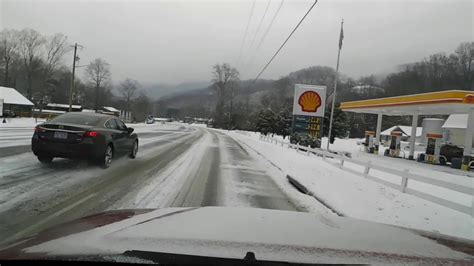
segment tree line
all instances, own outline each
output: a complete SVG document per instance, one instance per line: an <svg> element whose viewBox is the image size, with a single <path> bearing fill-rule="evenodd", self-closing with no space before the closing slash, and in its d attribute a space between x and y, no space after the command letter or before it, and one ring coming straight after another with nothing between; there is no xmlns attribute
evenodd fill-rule
<svg viewBox="0 0 474 266"><path fill-rule="evenodd" d="M209 112L216 127L257 131L267 134L279 134L285 136L289 135L291 124L291 114L293 99L294 85L298 83L307 84L325 85L328 89L327 96L331 95L334 85L335 69L325 66L316 66L303 69L293 72L277 80L271 81L261 80L249 86L250 81L240 81L238 70L227 64L218 64L213 67L213 84L209 89L212 93L215 103L214 112ZM458 89L463 90L474 90L474 42L462 42L451 54L439 53L431 55L421 61L400 66L397 71L380 78L373 75L366 76L354 79L341 74L338 82L338 91L336 101L336 107L340 102L373 98ZM343 112L338 107L335 111L334 132L334 137L363 137L365 130L374 130L376 123L376 115L347 113ZM384 118L383 129L395 125L409 125L411 117L393 117ZM327 105L323 129L323 136L327 136L329 124L330 105ZM187 108L183 106L182 111L186 112ZM204 111L199 115L205 115Z"/></svg>
<svg viewBox="0 0 474 266"><path fill-rule="evenodd" d="M79 63L79 55L74 60L71 52L73 48L66 35L61 33L45 36L33 29L27 28L21 30L7 29L0 30L0 86L13 87L34 103L36 107L41 109L49 103L56 103L69 104L69 94L71 86L72 72L72 61ZM87 64L76 68L76 74L83 66L85 77L82 81L77 75L74 79L74 89L72 95L73 104L79 104L85 108L98 110L103 106L112 106L122 110L132 111L135 120L142 120L153 111L153 103L141 87L138 81L130 78L125 79L114 86L111 77L110 63L101 58L96 58ZM64 62L71 60L71 66L67 66Z"/></svg>

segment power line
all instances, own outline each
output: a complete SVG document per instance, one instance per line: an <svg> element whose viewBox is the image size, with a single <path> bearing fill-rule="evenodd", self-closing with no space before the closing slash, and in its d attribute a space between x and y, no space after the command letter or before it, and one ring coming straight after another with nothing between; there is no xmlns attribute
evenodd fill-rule
<svg viewBox="0 0 474 266"><path fill-rule="evenodd" d="M253 0L253 2L250 14L248 20L244 36L241 43L239 55L237 62L237 64L239 64L242 54L243 48L246 38L248 34L248 31L253 14L256 0Z"/></svg>
<svg viewBox="0 0 474 266"><path fill-rule="evenodd" d="M269 0L266 7L263 15L260 21L254 36L250 44L249 49L250 50L252 48L258 34L265 18L267 13L272 0Z"/></svg>
<svg viewBox="0 0 474 266"><path fill-rule="evenodd" d="M315 1L311 6L306 13L301 19L296 26L289 35L279 48L271 58L268 62L259 73L253 81L254 84L267 68L278 54L288 41L294 33L304 20L314 7L317 4L318 0L315 0Z"/></svg>
<svg viewBox="0 0 474 266"><path fill-rule="evenodd" d="M270 31L275 20L279 13L282 6L284 2L284 0L282 0L277 10L274 14L271 21L259 43L257 47L257 51L259 50L264 41L266 37Z"/></svg>

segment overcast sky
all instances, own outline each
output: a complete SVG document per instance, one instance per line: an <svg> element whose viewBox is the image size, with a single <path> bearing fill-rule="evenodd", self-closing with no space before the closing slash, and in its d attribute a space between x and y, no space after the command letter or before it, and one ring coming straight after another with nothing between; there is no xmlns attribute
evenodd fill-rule
<svg viewBox="0 0 474 266"><path fill-rule="evenodd" d="M126 77L134 78L143 83L174 83L211 80L211 66L218 62L227 62L239 69L242 79L254 78L259 71L288 35L314 1L285 1L259 51L257 47L279 6L281 0L272 0L259 32L256 32L269 0L257 1L243 48L242 57L238 59L253 0L227 1L84 1L0 0L0 27L20 29L26 27L33 28L45 35L61 32L68 36L70 43L76 42L86 47L78 53L81 59L80 65L86 64L94 58L101 57L110 63L113 80L117 82ZM314 65L324 65L335 67L339 34L340 19L344 18L344 41L341 57L340 71L352 77L392 71L397 65L417 61L436 52L452 53L460 42L473 40L474 25L473 18L474 9L472 0L423 1L419 0L361 0L357 1L320 0L308 17L264 74L262 78L278 78L298 69ZM69 65L73 54L68 54L64 61ZM255 37L254 46L249 46Z"/></svg>

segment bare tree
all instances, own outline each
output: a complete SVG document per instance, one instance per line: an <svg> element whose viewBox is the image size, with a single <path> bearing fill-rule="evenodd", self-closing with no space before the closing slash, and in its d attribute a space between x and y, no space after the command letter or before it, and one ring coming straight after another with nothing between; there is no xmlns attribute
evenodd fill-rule
<svg viewBox="0 0 474 266"><path fill-rule="evenodd" d="M40 64L41 47L44 42L44 38L36 30L26 28L19 32L19 48L18 50L25 70L27 81L27 97L32 100L33 90L33 74L38 68Z"/></svg>
<svg viewBox="0 0 474 266"><path fill-rule="evenodd" d="M62 57L69 51L67 40L67 36L66 36L61 33L58 33L52 36L47 37L44 48L45 48L45 56L46 54L44 72L45 79L49 79L58 67L60 65Z"/></svg>
<svg viewBox="0 0 474 266"><path fill-rule="evenodd" d="M133 105L133 115L136 120L141 121L145 120L145 119L150 113L152 109L152 104L150 99L147 94L145 90L141 90L138 92L138 96L137 96Z"/></svg>
<svg viewBox="0 0 474 266"><path fill-rule="evenodd" d="M467 89L472 89L472 84L474 73L473 60L474 62L474 42L464 42L459 45L455 51L458 57L458 59L460 64L461 72L463 76L467 86Z"/></svg>
<svg viewBox="0 0 474 266"><path fill-rule="evenodd" d="M119 90L125 101L126 105L126 110L129 111L130 109L131 103L135 97L139 86L139 83L135 80L128 78L126 78L120 85Z"/></svg>
<svg viewBox="0 0 474 266"><path fill-rule="evenodd" d="M220 65L217 64L213 66L213 79L214 87L216 91L217 98L216 111L216 117L215 121L218 126L223 126L224 120L224 110L225 100L226 94L228 90L232 90L229 96L229 99L232 107L234 93L234 89L239 78L239 72L228 64L226 63ZM232 110L230 110L229 116L231 116Z"/></svg>
<svg viewBox="0 0 474 266"><path fill-rule="evenodd" d="M95 86L96 92L96 99L95 108L96 112L98 111L99 107L99 91L101 87L106 82L110 79L110 73L109 64L104 60L100 58L96 58L87 66L86 70L86 74L89 81L91 83Z"/></svg>
<svg viewBox="0 0 474 266"><path fill-rule="evenodd" d="M13 61L17 58L18 54L18 44L19 46L18 37L19 33L15 30L4 29L0 33L0 57L1 55L0 61L4 71L4 79L3 83L5 87L9 85L9 79L10 67Z"/></svg>
<svg viewBox="0 0 474 266"><path fill-rule="evenodd" d="M44 100L44 96L53 94L52 90L53 91L57 82L54 76L58 69L61 64L61 60L63 56L67 53L69 49L66 36L60 33L55 34L55 35L45 38L44 50L45 50L42 68L41 86L39 94L40 95L39 104L41 110Z"/></svg>

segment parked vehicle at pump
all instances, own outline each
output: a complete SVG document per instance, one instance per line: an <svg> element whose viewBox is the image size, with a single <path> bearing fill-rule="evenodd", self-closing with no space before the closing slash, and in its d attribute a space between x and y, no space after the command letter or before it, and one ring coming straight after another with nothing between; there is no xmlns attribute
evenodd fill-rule
<svg viewBox="0 0 474 266"><path fill-rule="evenodd" d="M444 165L448 162L452 162L452 159L457 158L462 159L463 157L463 148L458 146L449 144L446 144L440 147L440 164Z"/></svg>
<svg viewBox="0 0 474 266"><path fill-rule="evenodd" d="M135 158L138 150L138 138L137 134L133 133L134 129L126 126L124 122L114 116L91 113L76 113L63 114L45 123L36 126L34 134L32 138L32 151L37 156L39 161L43 163L50 163L55 157L66 158L80 158L92 160L100 164L103 168L107 168L111 165L113 158L123 154L128 154L130 158Z"/></svg>
<svg viewBox="0 0 474 266"><path fill-rule="evenodd" d="M145 121L146 124L151 124L155 123L155 119L154 116L150 115L148 115Z"/></svg>

